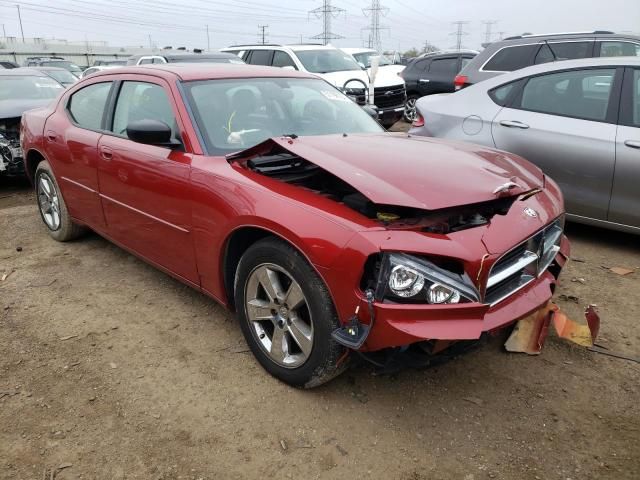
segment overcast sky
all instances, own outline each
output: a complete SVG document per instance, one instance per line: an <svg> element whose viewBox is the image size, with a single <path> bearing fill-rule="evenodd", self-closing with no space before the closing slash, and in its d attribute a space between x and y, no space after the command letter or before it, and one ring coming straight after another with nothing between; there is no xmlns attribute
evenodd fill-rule
<svg viewBox="0 0 640 480"><path fill-rule="evenodd" d="M160 47L168 45L207 48L206 24L209 25L210 43L212 50L236 43L255 43L258 38L258 25L267 25L267 40L274 43L292 43L312 41L309 37L322 32L322 20L307 12L322 5L322 0L58 0L32 0L22 1L0 0L0 23L4 25L7 36L20 36L16 4L20 4L25 37L63 38L69 40L104 40L115 46L148 46L150 41ZM382 0L385 11L380 23L389 28L382 32L383 49L404 51L412 47L420 47L427 41L443 49L455 46L454 21L469 21L464 27L463 47L478 48L484 39L485 27L481 21L494 21L492 39L525 32L549 32L605 30L640 33L640 0L449 0ZM365 29L370 21L363 13L363 8L370 6L371 0L332 0L332 5L345 10L332 19L332 32L346 38L332 42L338 46L361 46L369 34Z"/></svg>

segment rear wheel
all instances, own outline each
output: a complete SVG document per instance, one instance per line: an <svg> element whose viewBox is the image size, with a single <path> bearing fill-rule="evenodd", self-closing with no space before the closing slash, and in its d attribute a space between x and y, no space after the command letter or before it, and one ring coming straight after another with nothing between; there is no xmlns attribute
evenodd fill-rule
<svg viewBox="0 0 640 480"><path fill-rule="evenodd" d="M43 161L38 164L34 177L36 193L40 215L51 236L56 240L62 242L74 239L81 235L86 229L72 221L54 175L48 162Z"/></svg>
<svg viewBox="0 0 640 480"><path fill-rule="evenodd" d="M337 363L344 350L331 337L331 333L339 324L333 304L326 287L321 279L299 252L281 240L269 238L258 242L248 249L240 261L235 277L235 304L243 333L248 344L259 363L272 375L290 385L308 388L320 385L341 373Z"/></svg>
<svg viewBox="0 0 640 480"><path fill-rule="evenodd" d="M407 99L405 103L404 118L408 123L412 123L417 117L416 102L419 97L414 94L412 94L407 97Z"/></svg>

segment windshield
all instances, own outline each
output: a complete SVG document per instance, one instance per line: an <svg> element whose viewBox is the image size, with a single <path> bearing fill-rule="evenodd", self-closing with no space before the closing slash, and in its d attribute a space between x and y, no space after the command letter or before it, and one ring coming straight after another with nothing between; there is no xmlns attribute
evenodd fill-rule
<svg viewBox="0 0 640 480"><path fill-rule="evenodd" d="M78 80L72 73L67 70L49 70L45 72L45 73L64 85L69 85L74 83Z"/></svg>
<svg viewBox="0 0 640 480"><path fill-rule="evenodd" d="M73 63L68 61L49 61L42 64L45 66L47 66L63 68L71 72L77 73L81 73L82 71L80 67Z"/></svg>
<svg viewBox="0 0 640 480"><path fill-rule="evenodd" d="M0 76L0 101L9 100L28 100L51 99L56 98L58 94L64 90L64 87L54 80L47 77L25 76Z"/></svg>
<svg viewBox="0 0 640 480"><path fill-rule="evenodd" d="M364 52L362 53L358 53L353 55L357 62L363 65L367 68L371 68L371 58L374 56L379 56L379 65L381 66L392 65L392 63L385 55L380 55L376 52Z"/></svg>
<svg viewBox="0 0 640 480"><path fill-rule="evenodd" d="M208 80L185 83L187 98L209 151L214 154L223 155L251 147L269 138L284 135L310 136L349 133L371 133L383 131L378 123L346 96L323 80L319 79L272 78L253 78L249 79Z"/></svg>
<svg viewBox="0 0 640 480"><path fill-rule="evenodd" d="M328 49L322 49L318 50L304 50L296 51L295 53L307 71L321 74L342 71L362 70L361 68L351 56L338 50Z"/></svg>

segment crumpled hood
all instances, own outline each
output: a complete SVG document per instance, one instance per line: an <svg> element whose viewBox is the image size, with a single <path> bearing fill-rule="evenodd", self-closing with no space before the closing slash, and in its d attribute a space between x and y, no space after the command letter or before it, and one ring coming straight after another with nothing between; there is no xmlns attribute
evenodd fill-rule
<svg viewBox="0 0 640 480"><path fill-rule="evenodd" d="M46 106L55 100L51 99L31 99L27 100L23 99L12 99L10 100L4 100L0 101L0 118L8 118L21 117L25 111Z"/></svg>
<svg viewBox="0 0 640 480"><path fill-rule="evenodd" d="M324 169L352 186L376 204L408 207L429 210L434 210L483 202L499 198L494 191L508 182L513 182L518 185L506 191L505 195L517 195L530 190L543 187L544 178L540 169L521 158L511 154L471 144L449 142L437 139L382 133L298 137L294 139L287 137L276 137L243 151L227 156L228 160L244 160L270 150L276 145Z"/></svg>

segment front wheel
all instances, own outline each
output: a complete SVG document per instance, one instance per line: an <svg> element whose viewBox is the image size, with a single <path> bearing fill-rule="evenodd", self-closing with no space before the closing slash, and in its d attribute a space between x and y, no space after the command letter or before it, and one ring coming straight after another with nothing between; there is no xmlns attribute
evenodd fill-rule
<svg viewBox="0 0 640 480"><path fill-rule="evenodd" d="M404 117L405 121L409 123L413 123L417 117L416 103L419 97L416 95L409 95L405 103Z"/></svg>
<svg viewBox="0 0 640 480"><path fill-rule="evenodd" d="M297 250L280 240L269 238L258 242L248 249L241 259L235 276L235 303L243 334L249 346L259 363L272 375L290 385L308 388L317 386L333 378L341 372L338 361L345 350L331 338L331 332L340 325L332 300L323 281Z"/></svg>
<svg viewBox="0 0 640 480"><path fill-rule="evenodd" d="M81 235L85 229L72 221L52 170L47 161L43 161L38 164L34 177L36 193L40 215L50 234L56 240L62 242L74 239Z"/></svg>

